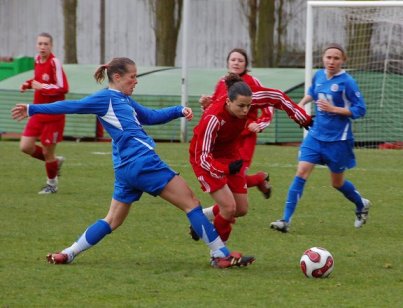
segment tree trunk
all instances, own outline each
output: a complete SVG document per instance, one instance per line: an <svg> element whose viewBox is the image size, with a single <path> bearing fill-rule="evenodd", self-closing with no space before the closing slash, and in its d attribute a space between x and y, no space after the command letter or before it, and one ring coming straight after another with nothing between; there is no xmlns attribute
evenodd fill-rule
<svg viewBox="0 0 403 308"><path fill-rule="evenodd" d="M64 46L65 56L64 63L68 63L77 64L77 48L76 39L77 35L76 30L77 8L77 0L63 0L64 27Z"/></svg>
<svg viewBox="0 0 403 308"><path fill-rule="evenodd" d="M250 40L251 50L252 55L251 56L252 62L252 66L254 66L256 57L257 49L256 51L257 43L256 45L257 37L257 20L258 4L258 0L248 0L245 4L245 0L240 0L241 7L248 21L248 31Z"/></svg>
<svg viewBox="0 0 403 308"><path fill-rule="evenodd" d="M279 0L278 3L279 3L277 12L276 17L277 15L277 44L276 48L272 49L276 51L274 56L273 59L273 67L278 67L283 53L283 43L282 39L285 34L285 30L286 26L285 21L283 17L283 12L284 0Z"/></svg>
<svg viewBox="0 0 403 308"><path fill-rule="evenodd" d="M105 0L100 0L100 64L104 64L106 60L105 57L105 22L106 24L105 17Z"/></svg>
<svg viewBox="0 0 403 308"><path fill-rule="evenodd" d="M275 0L260 0L258 22L258 29L256 45L256 50L255 67L269 67L273 66L274 54L274 40L275 18Z"/></svg>
<svg viewBox="0 0 403 308"><path fill-rule="evenodd" d="M240 0L241 7L248 21L248 29L251 45L252 61L252 65L256 67L268 67L273 65L274 61L274 40L275 18L275 0Z"/></svg>
<svg viewBox="0 0 403 308"><path fill-rule="evenodd" d="M182 4L183 0L155 0L155 28L154 28L156 40L156 66L174 66L175 64L177 41L180 27L182 11Z"/></svg>

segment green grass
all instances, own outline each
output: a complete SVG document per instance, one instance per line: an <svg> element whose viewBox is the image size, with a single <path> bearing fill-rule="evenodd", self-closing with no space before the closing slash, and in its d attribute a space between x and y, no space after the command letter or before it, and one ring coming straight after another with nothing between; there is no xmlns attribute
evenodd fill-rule
<svg viewBox="0 0 403 308"><path fill-rule="evenodd" d="M188 223L184 214L161 199L145 195L133 208L125 223L97 246L84 253L68 266L54 266L46 263L44 257L49 252L59 250L69 245L94 221L105 216L109 207L113 183L113 173L110 154L110 144L62 142L57 151L66 157L57 194L48 196L36 195L45 180L43 164L19 153L17 142L3 141L0 145L0 207L1 229L0 264L0 307L7 307L300 307L402 307L402 254L403 151L356 150L358 166L347 174L363 195L373 201L369 221L362 229L356 230L353 226L354 217L353 206L331 187L327 168L317 168L306 185L306 189L295 215L290 233L282 234L269 229L269 223L281 217L283 205L289 184L295 173L298 147L257 146L253 170L270 170L274 191L272 198L265 201L257 190L250 190L250 212L234 225L229 247L256 256L257 262L248 268L220 270L209 268L208 248L202 243L192 241L188 235ZM335 259L335 269L329 279L306 279L299 268L299 260L304 250L313 246L322 246L331 251ZM205 206L211 205L210 195L202 193L188 163L187 145L159 143L157 149L161 156L188 181Z"/></svg>

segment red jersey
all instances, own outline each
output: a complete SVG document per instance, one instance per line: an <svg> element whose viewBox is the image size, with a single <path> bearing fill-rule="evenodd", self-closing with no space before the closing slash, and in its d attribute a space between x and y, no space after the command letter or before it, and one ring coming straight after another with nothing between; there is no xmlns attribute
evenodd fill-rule
<svg viewBox="0 0 403 308"><path fill-rule="evenodd" d="M255 105L257 104L251 106L247 116L247 122L243 134L251 134L247 127L250 123L255 122L259 125L260 131L264 129L271 123L272 117L272 111L270 105ZM227 87L225 83L225 78L221 78L216 85L215 90L212 96L211 100L213 104L219 102L227 100ZM260 81L254 77L246 73L241 76L244 82L249 85L252 89L255 87L262 87ZM261 110L261 114L259 118L258 116L259 110Z"/></svg>
<svg viewBox="0 0 403 308"><path fill-rule="evenodd" d="M35 80L42 83L42 89L36 90L34 92L34 97L33 104L44 104L64 100L69 88L68 82L65 73L59 60L51 53L48 59L42 64L40 60L40 55L37 55L35 59L34 78L25 81L30 85L26 88L31 89L32 80ZM56 121L54 120L64 119L65 115L37 115L43 120Z"/></svg>
<svg viewBox="0 0 403 308"><path fill-rule="evenodd" d="M312 123L312 118L308 115L304 109L300 107L288 97L285 93L280 90L268 88L262 86L254 85L251 89L253 93L252 98L252 105L263 106L271 106L277 109L285 111L291 119L301 126L307 126Z"/></svg>
<svg viewBox="0 0 403 308"><path fill-rule="evenodd" d="M272 118L272 113L269 107L285 111L291 119L293 119L297 124L305 126L311 123L311 117L306 113L304 109L300 107L286 95L283 91L276 89L263 87L261 83L254 77L246 73L240 77L249 85L253 93L253 99L251 108L248 113L248 120L246 126L252 122L258 123L262 130L269 125ZM212 104L218 102L227 100L227 89L224 78L217 83L214 94L212 96ZM258 112L259 108L262 112L262 114L258 119Z"/></svg>
<svg viewBox="0 0 403 308"><path fill-rule="evenodd" d="M231 115L226 108L226 101L223 100L210 105L203 114L198 125L194 129L194 134L190 144L189 152L190 154L190 164L199 166L210 173L211 177L219 178L229 173L228 164L232 161L240 159L239 148L239 137L245 126L247 119L240 119Z"/></svg>

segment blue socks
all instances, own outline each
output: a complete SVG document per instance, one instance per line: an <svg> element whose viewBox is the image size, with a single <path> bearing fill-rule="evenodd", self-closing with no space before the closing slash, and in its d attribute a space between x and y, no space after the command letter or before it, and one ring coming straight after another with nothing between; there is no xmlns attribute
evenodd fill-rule
<svg viewBox="0 0 403 308"><path fill-rule="evenodd" d="M286 222L290 222L292 216L295 211L297 204L299 200L302 196L304 187L306 180L300 177L296 176L295 176L293 181L289 188L288 194L284 209L283 218Z"/></svg>
<svg viewBox="0 0 403 308"><path fill-rule="evenodd" d="M225 257L230 255L230 251L225 245L219 236L213 225L203 213L201 205L186 214L193 228L202 240L207 244L211 251L212 257ZM105 220L99 220L87 228L87 229L73 245L63 250L63 253L68 254L70 263L73 258L83 251L88 249L99 242L107 235L113 231L110 226Z"/></svg>
<svg viewBox="0 0 403 308"><path fill-rule="evenodd" d="M83 251L88 249L99 242L101 240L108 234L112 232L110 225L106 221L102 220L98 220L93 224L87 228L87 229L73 245L63 251L68 254L75 256Z"/></svg>
<svg viewBox="0 0 403 308"><path fill-rule="evenodd" d="M187 213L187 216L194 230L201 239L207 244L211 251L213 257L224 257L229 256L230 252L221 239L213 225L207 218L203 213L201 205Z"/></svg>
<svg viewBox="0 0 403 308"><path fill-rule="evenodd" d="M338 189L345 197L356 205L356 212L361 212L364 206L361 196L357 190L356 190L354 185L349 181L345 180L344 184L339 188Z"/></svg>

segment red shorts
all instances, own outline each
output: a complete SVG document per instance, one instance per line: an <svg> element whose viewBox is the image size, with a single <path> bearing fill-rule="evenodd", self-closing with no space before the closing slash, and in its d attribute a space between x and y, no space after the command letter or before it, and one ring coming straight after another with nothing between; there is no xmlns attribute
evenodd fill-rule
<svg viewBox="0 0 403 308"><path fill-rule="evenodd" d="M230 175L225 175L222 177L218 178L211 176L210 172L202 168L198 165L192 165L195 174L201 185L202 190L209 193L214 192L222 188L227 184L232 192L235 193L243 194L247 193L247 188L245 172L246 169L244 165L238 174Z"/></svg>
<svg viewBox="0 0 403 308"><path fill-rule="evenodd" d="M45 146L47 146L61 142L63 139L63 135L65 123L65 117L61 120L53 121L42 121L38 116L33 116L29 118L22 135L26 137L40 137L41 143Z"/></svg>

